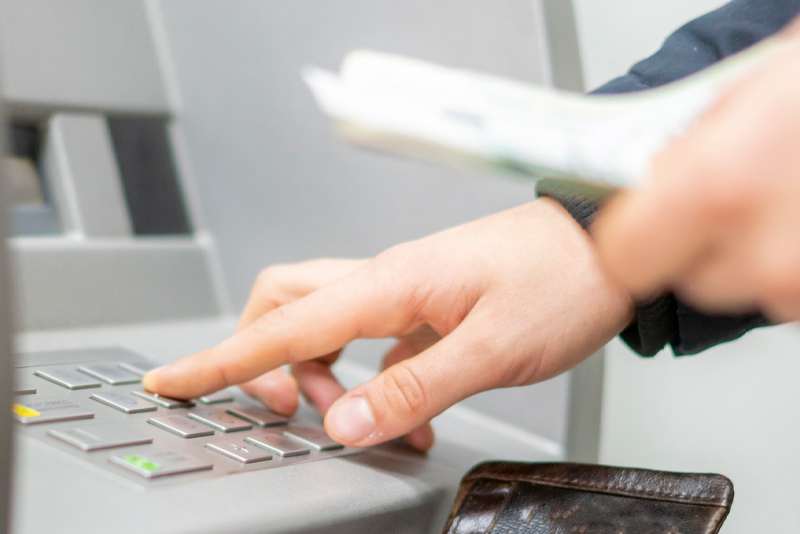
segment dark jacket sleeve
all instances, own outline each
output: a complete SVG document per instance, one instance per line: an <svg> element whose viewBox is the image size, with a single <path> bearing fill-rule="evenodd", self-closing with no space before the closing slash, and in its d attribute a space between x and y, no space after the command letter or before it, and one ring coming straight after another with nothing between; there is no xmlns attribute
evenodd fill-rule
<svg viewBox="0 0 800 534"><path fill-rule="evenodd" d="M594 91L593 95L632 92L654 88L690 75L779 31L800 13L800 0L734 0L722 7L690 22L668 37L661 49L652 56L634 65L627 74L611 81ZM621 334L622 339L641 356L653 356L669 343L676 355L695 354L715 345L736 339L751 329L769 324L761 314L734 316L704 314L679 301L670 293L650 302L638 305L634 322ZM556 198L586 230L601 206L593 202L566 192L546 189L544 181L537 189L538 195Z"/></svg>

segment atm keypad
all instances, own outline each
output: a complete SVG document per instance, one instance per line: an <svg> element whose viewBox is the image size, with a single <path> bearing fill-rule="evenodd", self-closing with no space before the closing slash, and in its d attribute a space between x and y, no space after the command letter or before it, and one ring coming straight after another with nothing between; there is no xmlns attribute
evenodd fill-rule
<svg viewBox="0 0 800 534"><path fill-rule="evenodd" d="M112 385L120 385L135 384L141 382L141 377L130 373L112 364L104 364L89 364L78 367L78 371L94 378L98 379L107 384Z"/></svg>
<svg viewBox="0 0 800 534"><path fill-rule="evenodd" d="M145 401L129 393L125 393L120 391L108 391L106 392L93 393L90 397L91 399L111 407L127 414L131 414L153 412L157 410L157 406L151 403Z"/></svg>
<svg viewBox="0 0 800 534"><path fill-rule="evenodd" d="M288 419L278 415L264 408L248 406L244 407L240 406L236 406L227 409L227 413L250 422L260 427L270 427L288 424Z"/></svg>
<svg viewBox="0 0 800 534"><path fill-rule="evenodd" d="M210 442L206 444L206 448L241 463L246 464L271 460L274 457L269 452L245 441L245 439L232 439L227 437L214 442Z"/></svg>
<svg viewBox="0 0 800 534"><path fill-rule="evenodd" d="M85 409L80 405L67 399L56 397L45 397L31 396L12 405L12 411L15 418L24 425L61 422L95 418L95 414Z"/></svg>
<svg viewBox="0 0 800 534"><path fill-rule="evenodd" d="M13 416L20 423L19 432L145 487L273 468L355 454L360 450L344 447L327 436L316 415L308 406L302 406L298 416L287 418L271 412L233 387L193 401L167 398L142 390L141 375L158 365L144 360L110 360L98 362L77 362L73 364L50 364L15 369Z"/></svg>
<svg viewBox="0 0 800 534"><path fill-rule="evenodd" d="M111 456L110 461L146 478L151 478L181 474L212 469L214 465L195 456L178 450L151 450L140 454L118 455Z"/></svg>
<svg viewBox="0 0 800 534"><path fill-rule="evenodd" d="M147 391L141 390L143 391L133 391L132 394L157 405L168 409L183 408L189 408L194 406L194 402L169 398Z"/></svg>
<svg viewBox="0 0 800 534"><path fill-rule="evenodd" d="M283 432L285 435L309 446L319 451L327 451L331 450L342 449L344 446L336 442L325 433L324 429L305 426L297 426L293 425Z"/></svg>
<svg viewBox="0 0 800 534"><path fill-rule="evenodd" d="M153 363L140 361L130 361L126 362L119 362L118 367L135 375L142 377L151 370L155 369L159 366Z"/></svg>
<svg viewBox="0 0 800 534"><path fill-rule="evenodd" d="M202 423L222 432L236 432L249 430L253 429L253 425L239 418L232 415L221 409L188 412L188 417L194 420Z"/></svg>
<svg viewBox="0 0 800 534"><path fill-rule="evenodd" d="M173 414L160 417L150 418L146 422L186 439L208 436L214 435L214 430L181 414Z"/></svg>
<svg viewBox="0 0 800 534"><path fill-rule="evenodd" d="M203 396L198 399L202 404L210 405L217 404L233 402L235 397L227 390L223 390L209 395Z"/></svg>
<svg viewBox="0 0 800 534"><path fill-rule="evenodd" d="M139 445L149 444L153 442L153 438L130 428L123 424L117 423L95 423L71 428L56 429L50 430L48 434L85 451L90 451Z"/></svg>
<svg viewBox="0 0 800 534"><path fill-rule="evenodd" d="M251 437L246 438L247 442L275 453L283 457L289 457L302 455L310 453L310 449L299 442L277 433L267 433Z"/></svg>
<svg viewBox="0 0 800 534"><path fill-rule="evenodd" d="M102 383L76 370L60 369L54 369L50 370L35 370L34 375L45 379L65 388L73 390L101 387Z"/></svg>

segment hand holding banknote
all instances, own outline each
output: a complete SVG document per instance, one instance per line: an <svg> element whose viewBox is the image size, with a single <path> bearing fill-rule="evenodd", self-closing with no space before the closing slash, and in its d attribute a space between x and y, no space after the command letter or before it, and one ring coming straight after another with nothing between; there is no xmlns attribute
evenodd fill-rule
<svg viewBox="0 0 800 534"><path fill-rule="evenodd" d="M595 233L600 250L611 271L639 298L672 288L685 300L711 312L762 311L776 321L800 320L800 98L800 39L797 24L784 39L792 42L790 47L737 85L683 137L664 150L654 161L650 180L643 187L620 194L605 210Z"/></svg>

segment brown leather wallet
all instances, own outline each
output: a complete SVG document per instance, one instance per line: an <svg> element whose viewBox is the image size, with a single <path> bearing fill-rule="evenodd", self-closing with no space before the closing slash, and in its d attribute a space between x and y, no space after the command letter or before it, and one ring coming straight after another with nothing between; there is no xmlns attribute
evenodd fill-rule
<svg viewBox="0 0 800 534"><path fill-rule="evenodd" d="M489 462L476 466L463 478L454 506L444 530L445 534L710 534L717 534L730 509L734 495L732 482L720 474L685 474L582 464Z"/></svg>

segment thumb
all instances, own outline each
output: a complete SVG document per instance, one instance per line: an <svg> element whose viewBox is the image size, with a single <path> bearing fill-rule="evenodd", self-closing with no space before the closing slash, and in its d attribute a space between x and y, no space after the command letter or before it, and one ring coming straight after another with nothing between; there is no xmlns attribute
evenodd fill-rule
<svg viewBox="0 0 800 534"><path fill-rule="evenodd" d="M332 405L325 418L326 431L335 441L352 446L368 446L402 436L423 425L452 405L476 393L496 386L490 364L493 360L491 351L486 350L485 335L487 321L477 321L469 315L456 330L422 353L393 365L369 381L364 383L345 394Z"/></svg>
<svg viewBox="0 0 800 534"><path fill-rule="evenodd" d="M708 212L708 195L704 194L702 183L704 177L679 169L672 163L667 169L663 167L655 169L660 175L642 189L622 192L605 207L594 228L593 235L600 255L609 274L623 283L629 293L638 299L646 299L666 289L703 253L716 227Z"/></svg>

